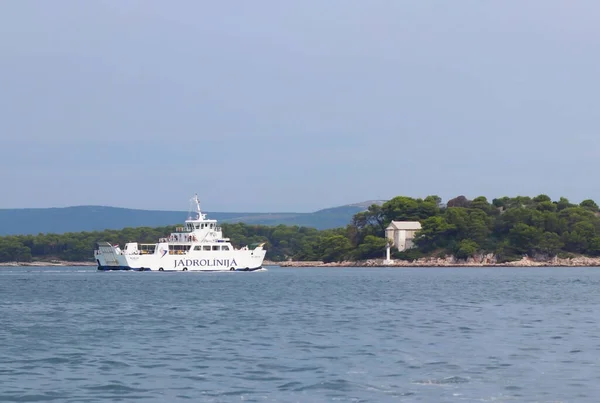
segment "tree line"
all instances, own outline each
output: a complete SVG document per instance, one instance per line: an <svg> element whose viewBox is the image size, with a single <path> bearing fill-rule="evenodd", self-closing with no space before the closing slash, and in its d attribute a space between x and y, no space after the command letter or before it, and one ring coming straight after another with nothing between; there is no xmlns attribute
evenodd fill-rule
<svg viewBox="0 0 600 403"><path fill-rule="evenodd" d="M384 257L386 245L385 228L393 221L419 221L422 226L415 239L415 248L402 252L395 252L394 257L400 259L413 259L426 256L442 257L451 255L462 260L479 253L494 253L500 262L520 259L523 255L564 256L575 254L600 256L600 215L598 205L589 199L577 204L570 203L565 197L553 202L547 195L540 195L532 198L520 196L493 199L491 203L483 196L470 200L463 196L456 197L444 204L438 196L419 198L398 196L380 205L375 204L354 216L351 223L342 228L323 230L299 226L272 226L222 223L224 235L237 247L266 241L267 259L274 261L288 260L323 261L363 260ZM153 243L174 231L175 225L155 228L143 227L100 231L57 234L17 235L0 237L0 262L42 260L93 261L93 252L96 242L105 241L123 246L127 242Z"/></svg>

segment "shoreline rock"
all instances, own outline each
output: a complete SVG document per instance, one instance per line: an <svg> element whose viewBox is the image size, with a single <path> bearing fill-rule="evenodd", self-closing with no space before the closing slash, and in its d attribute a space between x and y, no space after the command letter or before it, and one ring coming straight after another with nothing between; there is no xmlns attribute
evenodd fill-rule
<svg viewBox="0 0 600 403"><path fill-rule="evenodd" d="M90 266L94 266L98 265L94 262L73 262L57 260L51 261L43 261L21 262L0 262L0 267L71 267Z"/></svg>
<svg viewBox="0 0 600 403"><path fill-rule="evenodd" d="M517 261L498 263L494 255L486 255L471 258L464 260L458 260L453 257L441 258L423 258L411 261L394 260L387 262L383 259L373 259L362 261L349 261L325 263L321 261L312 261L308 262L302 261L265 262L264 265L274 265L282 267L600 267L600 258L580 256L571 258L561 258L557 257L542 259L525 256Z"/></svg>
<svg viewBox="0 0 600 403"><path fill-rule="evenodd" d="M600 257L594 257L578 256L570 258L564 258L554 257L550 258L525 256L517 261L498 263L496 257L492 254L471 257L466 260L459 260L451 256L444 258L423 258L411 261L394 260L387 262L383 259L372 259L361 261L349 261L325 263L321 261L286 261L278 262L265 260L262 266L299 267L600 267ZM84 261L74 262L58 260L50 261L16 262L6 262L0 263L0 267L87 267L96 266L95 262Z"/></svg>

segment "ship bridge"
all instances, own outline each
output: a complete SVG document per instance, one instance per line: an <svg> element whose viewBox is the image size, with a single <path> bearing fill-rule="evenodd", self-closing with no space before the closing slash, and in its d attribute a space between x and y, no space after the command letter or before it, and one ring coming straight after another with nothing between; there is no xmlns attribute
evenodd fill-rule
<svg viewBox="0 0 600 403"><path fill-rule="evenodd" d="M197 194L192 199L192 208L190 208L190 216L185 222L185 226L181 227L176 227L176 231L172 233L169 238L169 242L188 242L221 241L229 241L229 238L223 238L222 233L222 228L217 225L217 220L213 219L207 219L205 214L201 213L200 203Z"/></svg>

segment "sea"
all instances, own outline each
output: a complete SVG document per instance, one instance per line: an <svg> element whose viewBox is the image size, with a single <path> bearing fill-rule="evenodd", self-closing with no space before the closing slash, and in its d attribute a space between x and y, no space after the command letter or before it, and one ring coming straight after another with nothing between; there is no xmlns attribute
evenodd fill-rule
<svg viewBox="0 0 600 403"><path fill-rule="evenodd" d="M269 268L256 272L193 273L189 272L98 272L92 267L0 267L0 402L475 402L600 402L600 268Z"/></svg>

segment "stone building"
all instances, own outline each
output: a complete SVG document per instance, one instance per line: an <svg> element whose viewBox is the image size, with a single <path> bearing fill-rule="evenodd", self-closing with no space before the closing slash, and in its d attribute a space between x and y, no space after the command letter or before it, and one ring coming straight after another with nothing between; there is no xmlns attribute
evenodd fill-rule
<svg viewBox="0 0 600 403"><path fill-rule="evenodd" d="M393 246L399 251L403 251L411 248L414 246L413 242L416 232L421 229L421 224L417 221L392 221L386 229L385 233L387 238L393 241Z"/></svg>

